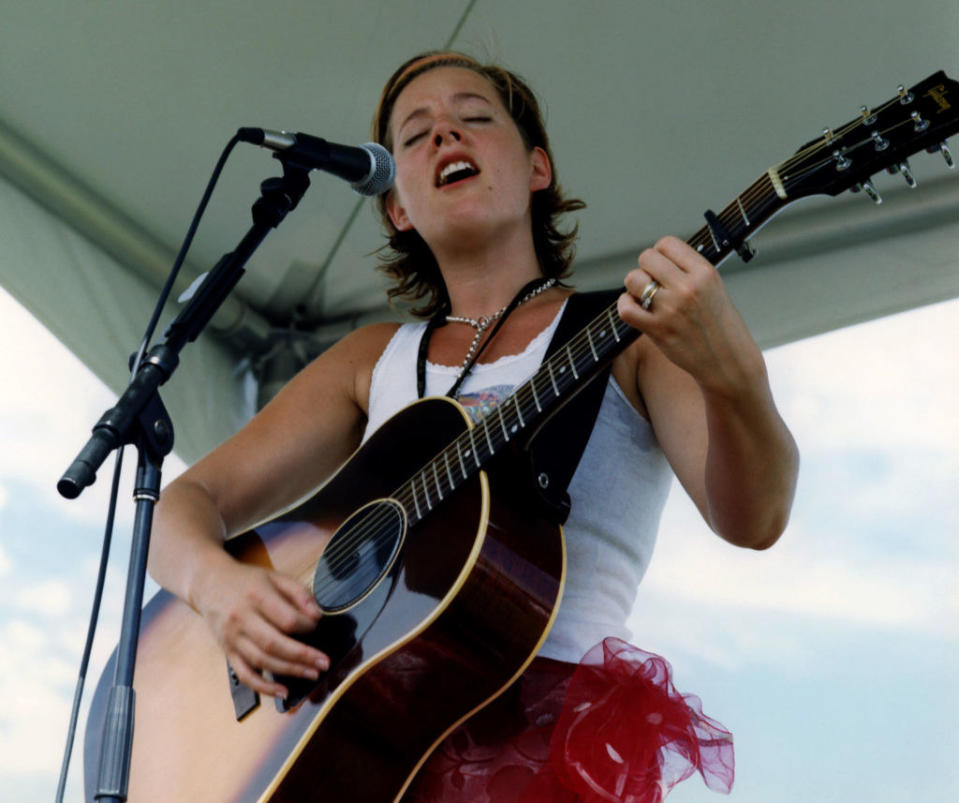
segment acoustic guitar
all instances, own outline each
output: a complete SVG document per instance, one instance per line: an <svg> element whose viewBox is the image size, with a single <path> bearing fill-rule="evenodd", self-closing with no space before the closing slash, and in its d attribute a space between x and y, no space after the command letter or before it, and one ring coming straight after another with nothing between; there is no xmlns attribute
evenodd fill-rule
<svg viewBox="0 0 959 803"><path fill-rule="evenodd" d="M475 425L455 400L434 398L411 404L381 427L315 495L284 515L228 542L227 547L241 561L273 568L303 579L326 614L307 640L330 655L332 667L315 682L282 678L292 694L281 703L263 701L236 680L203 620L178 599L162 591L145 606L135 675L136 705L129 794L131 801L322 801L368 803L399 800L434 747L459 724L506 689L532 660L547 635L562 596L565 562L562 532L532 503L519 456L531 433L640 334L619 320L614 303L547 359L531 379ZM859 188L878 199L869 177L884 168L897 171L914 184L906 159L922 149L937 150L954 166L944 139L956 132L959 86L940 72L834 130L828 130L763 175L687 241L715 265L736 251L748 260L748 239L776 213L799 198ZM87 726L85 768L87 797L94 796L105 704L112 677L112 660L99 681Z"/></svg>

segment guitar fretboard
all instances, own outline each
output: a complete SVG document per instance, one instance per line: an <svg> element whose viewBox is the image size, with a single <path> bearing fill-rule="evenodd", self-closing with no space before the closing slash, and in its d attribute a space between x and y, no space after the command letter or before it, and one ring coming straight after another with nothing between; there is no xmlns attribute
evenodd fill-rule
<svg viewBox="0 0 959 803"><path fill-rule="evenodd" d="M699 229L687 242L713 264L719 264L735 248L734 244L743 242L751 236L787 203L784 183L789 181L788 176L781 176L775 168L771 168L720 212L717 217L731 240L723 243L719 234L706 225Z"/></svg>
<svg viewBox="0 0 959 803"><path fill-rule="evenodd" d="M409 527L421 520L464 482L485 466L509 443L540 422L579 390L619 353L640 336L640 332L622 321L614 302L567 343L546 360L532 377L499 405L457 438L391 495L406 509ZM686 241L713 264L718 264L735 248L734 244L748 238L786 204L779 175L772 168L716 215L733 242L723 241L707 224Z"/></svg>

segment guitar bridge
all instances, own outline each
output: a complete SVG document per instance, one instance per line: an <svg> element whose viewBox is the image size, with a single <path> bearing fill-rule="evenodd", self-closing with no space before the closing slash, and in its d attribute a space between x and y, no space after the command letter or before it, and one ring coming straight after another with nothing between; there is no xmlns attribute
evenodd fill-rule
<svg viewBox="0 0 959 803"><path fill-rule="evenodd" d="M259 705L259 694L241 682L229 662L227 660L227 668L230 690L237 722L241 720Z"/></svg>

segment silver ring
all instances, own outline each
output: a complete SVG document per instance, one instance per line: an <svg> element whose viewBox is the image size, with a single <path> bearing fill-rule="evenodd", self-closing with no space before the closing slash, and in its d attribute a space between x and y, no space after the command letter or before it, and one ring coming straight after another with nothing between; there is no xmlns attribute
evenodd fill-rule
<svg viewBox="0 0 959 803"><path fill-rule="evenodd" d="M661 286L654 278L647 285L642 292L639 298L639 304L644 310L649 311L652 305L653 299L656 293Z"/></svg>

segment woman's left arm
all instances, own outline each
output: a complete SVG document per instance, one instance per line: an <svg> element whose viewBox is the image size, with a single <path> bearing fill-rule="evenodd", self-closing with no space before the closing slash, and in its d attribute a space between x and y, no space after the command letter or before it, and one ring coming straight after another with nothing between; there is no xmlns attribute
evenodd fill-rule
<svg viewBox="0 0 959 803"><path fill-rule="evenodd" d="M798 449L773 400L762 354L728 295L715 267L681 240L668 236L639 256L639 268L626 276L626 291L618 302L621 318L647 335L636 342L636 384L658 439L677 476L712 529L734 545L759 549L768 548L779 538L788 521L798 474ZM646 310L638 300L652 279L660 285Z"/></svg>

